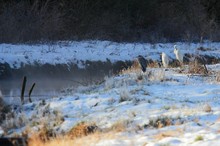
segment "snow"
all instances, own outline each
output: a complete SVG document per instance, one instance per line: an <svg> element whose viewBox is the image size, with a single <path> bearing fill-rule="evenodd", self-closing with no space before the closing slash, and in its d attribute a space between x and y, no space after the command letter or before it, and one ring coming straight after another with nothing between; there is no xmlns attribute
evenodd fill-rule
<svg viewBox="0 0 220 146"><path fill-rule="evenodd" d="M142 145L145 143L156 146L157 145L167 144L172 145L198 145L217 144L219 141L218 137L220 136L218 129L220 128L220 123L219 119L220 115L219 104L220 106L219 97L220 93L219 84L213 81L202 79L205 77L199 76L196 77L179 74L169 70L164 72L164 77L168 79L172 77L173 81L170 80L162 82L147 79L147 73L144 75L145 79L140 82L136 82L135 78L138 75L133 73L120 75L106 79L106 82L114 82L114 85L107 87L105 83L91 87L76 89L76 92L68 96L62 96L58 98L48 99L45 106L35 106L34 110L30 110L30 104L25 105L27 114L33 114L48 106L51 111L58 110L65 118L64 122L59 127L59 131L69 131L73 126L82 121L96 123L97 126L102 129L110 128L114 123L127 121L128 124L127 131L121 132L119 137L123 137L123 139L100 140L96 145L130 145L133 143L138 145ZM179 119L185 121L181 124L166 126L158 129L152 127L144 128L144 125L148 125L151 120L155 120L163 117L167 117L176 121ZM170 132L171 130L175 134L159 139L155 138L158 134ZM211 105L212 111L209 112L205 112L203 107L207 104ZM197 136L202 136L204 140L200 141L195 140ZM119 100L123 95L128 97L122 102ZM144 129L136 131L136 127L141 127ZM186 84L182 83L187 80L191 80ZM155 70L160 71L157 69L152 68L147 70ZM114 87L116 86L120 86L122 83L123 87ZM38 105L37 101L35 105Z"/></svg>
<svg viewBox="0 0 220 146"><path fill-rule="evenodd" d="M216 79L216 72L220 72L220 63L213 65L206 65L209 71L214 73L208 76L193 75L186 73L179 73L180 68L169 68L166 70L163 68L147 68L147 73L134 72L130 72L106 78L104 83L99 85L95 85L68 90L64 94L52 99L46 99L45 102L41 101L37 101L24 105L23 110L26 120L25 126L21 125L18 129L13 129L15 132L21 130L26 126L30 128L37 129L36 121L49 121L50 125L56 124L55 128L58 133L67 132L78 123L83 122L94 123L101 129L109 129L116 123L123 123L126 127L124 131L116 132L114 138L108 139L101 139L94 145L147 145L151 146L172 145L177 145L186 146L191 145L195 146L204 145L220 145L220 84ZM104 61L108 58L112 62L120 60L131 60L141 54L146 58L155 59L159 59L161 52L166 52L169 56L174 58L173 45L175 44L180 48L183 53L195 53L219 56L220 47L220 43L191 44L181 43L154 44L128 43L119 43L104 41L85 41L81 42L61 42L51 45L16 45L4 44L0 45L0 60L10 63L11 66L18 67L21 62L26 63L33 63L37 61L42 64L47 63L55 64L58 63L68 63L78 60L99 60ZM171 120L172 124L163 126L159 128L149 124L158 120L162 120L163 118L167 118ZM207 51L199 51L195 49L202 46L211 49ZM211 107L210 111L204 110L207 105ZM140 75L144 76L142 80L137 80ZM197 140L198 135L203 139ZM187 66L184 66L184 70L187 70ZM149 78L149 72L153 73ZM65 121L58 120L63 118ZM15 61L18 63L14 66Z"/></svg>
<svg viewBox="0 0 220 146"><path fill-rule="evenodd" d="M83 68L84 64L81 62L86 60L95 61L106 61L107 59L112 62L121 61L132 60L141 54L143 56L147 59L160 60L160 53L165 52L170 58L175 58L173 51L173 46L176 45L180 49L182 53L206 54L219 57L220 49L220 43L213 43L209 42L205 43L184 43L180 42L174 43L164 43L166 44L159 43L155 44L143 43L119 43L107 41L83 41L79 42L73 41L69 42L59 42L52 44L33 44L35 45L27 44L20 44L16 45L12 44L0 44L0 63L8 63L13 68L19 68L23 65L28 64L43 64L47 63L55 65L56 64L68 64L73 63L79 65L77 66ZM208 51L201 51L196 49L200 47L208 48Z"/></svg>

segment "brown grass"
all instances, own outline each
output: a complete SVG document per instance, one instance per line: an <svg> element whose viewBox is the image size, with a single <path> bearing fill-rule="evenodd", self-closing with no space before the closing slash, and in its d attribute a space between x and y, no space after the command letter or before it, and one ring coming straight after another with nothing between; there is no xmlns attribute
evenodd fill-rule
<svg viewBox="0 0 220 146"><path fill-rule="evenodd" d="M88 124L84 122L82 122L78 124L74 127L68 132L68 136L71 138L80 137L86 136L90 134L95 132L96 131L98 127L94 124Z"/></svg>
<svg viewBox="0 0 220 146"><path fill-rule="evenodd" d="M149 68L159 68L160 67L158 62L157 61L153 61L151 62L146 66Z"/></svg>
<svg viewBox="0 0 220 146"><path fill-rule="evenodd" d="M182 133L183 135L183 130L182 129L178 129L176 130L168 131L164 131L158 134L154 135L154 138L158 140L160 140L167 137L177 137L181 135Z"/></svg>
<svg viewBox="0 0 220 146"><path fill-rule="evenodd" d="M201 64L196 60L194 61L189 63L189 73L196 74L207 74L208 73L205 66Z"/></svg>
<svg viewBox="0 0 220 146"><path fill-rule="evenodd" d="M28 141L28 146L71 146L76 146L93 145L97 144L99 141L104 140L115 139L117 134L118 133L124 131L125 131L128 121L118 121L109 128L105 130L98 130L97 126L94 124L90 124L83 122L82 122L78 124L74 127L67 133L63 135L59 135L59 136L51 134L45 127L39 132L32 134Z"/></svg>
<svg viewBox="0 0 220 146"><path fill-rule="evenodd" d="M132 66L126 69L121 70L119 74L127 74L132 72L133 73L138 73L142 72L139 64L137 60L134 60Z"/></svg>
<svg viewBox="0 0 220 146"><path fill-rule="evenodd" d="M220 72L217 72L216 75L216 81L219 82L220 82Z"/></svg>
<svg viewBox="0 0 220 146"><path fill-rule="evenodd" d="M206 112L211 112L212 110L211 106L208 104L204 105L203 111L204 110Z"/></svg>
<svg viewBox="0 0 220 146"><path fill-rule="evenodd" d="M174 60L170 62L169 65L170 67L174 68L183 66L184 65L177 60Z"/></svg>
<svg viewBox="0 0 220 146"><path fill-rule="evenodd" d="M128 123L128 121L118 121L112 125L108 130L108 131L121 132L125 131Z"/></svg>
<svg viewBox="0 0 220 146"><path fill-rule="evenodd" d="M107 140L116 138L116 133L114 132L100 133L102 132L96 132L89 135L80 137L76 137L72 138L72 137L66 135L57 137L55 137L47 141L43 141L37 136L39 135L34 135L30 138L28 142L28 146L78 146L93 145L97 144L99 141L103 140Z"/></svg>

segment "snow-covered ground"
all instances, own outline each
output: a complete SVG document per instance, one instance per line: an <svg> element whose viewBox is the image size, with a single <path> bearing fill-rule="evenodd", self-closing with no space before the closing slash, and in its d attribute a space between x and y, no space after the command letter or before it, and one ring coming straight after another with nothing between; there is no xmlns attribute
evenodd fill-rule
<svg viewBox="0 0 220 146"><path fill-rule="evenodd" d="M123 123L125 129L118 133L118 137L111 139L105 139L98 141L95 145L158 145L216 145L220 143L220 89L219 83L214 75L204 77L178 73L178 69L169 69L165 71L163 68L150 68L144 75L137 72L131 72L108 78L101 85L97 85L86 87L80 87L77 89L68 89L63 96L48 100L25 104L23 108L24 112L18 115L23 118L25 124L18 129L18 133L25 129L25 126L35 129L39 126L42 121L50 123L52 125L57 124L53 127L57 133L66 132L80 122L95 123L101 130L110 128L117 123ZM65 118L62 123L59 119L60 117ZM217 68L213 65L208 68Z"/></svg>
<svg viewBox="0 0 220 146"><path fill-rule="evenodd" d="M63 94L55 98L42 101L37 101L23 105L22 111L17 111L15 118L4 122L1 127L18 127L9 129L8 136L15 132L19 134L26 129L38 130L42 123L47 123L58 133L68 132L73 127L79 123L83 122L95 124L99 130L104 131L111 128L116 124L121 125L123 129L115 133L116 136L107 139L103 138L90 145L147 145L153 146L192 145L220 145L220 139L220 64L206 66L211 74L207 76L188 74L187 69L187 65L182 68L148 68L146 73L143 73L139 70L128 70L121 74L111 77L106 78L104 82L100 84L86 87L82 86L75 89L68 88ZM32 46L24 45L1 45L1 60L8 62L13 66L15 60L24 62L28 60L31 63L38 59L40 63L67 63L74 60L100 60L104 61L107 58L112 61L123 60L130 60L141 54L145 57L151 59L159 59L161 52L166 52L170 57L174 58L173 49L173 44L121 44L109 42L88 41L90 42L73 42L69 43L65 46L61 44L49 46L45 45L36 45ZM202 44L192 44L176 43L184 53L206 54L219 56L220 47L220 43L207 43L202 45L205 48L210 48L206 51L197 50ZM12 125L14 121L18 124L16 126Z"/></svg>
<svg viewBox="0 0 220 146"><path fill-rule="evenodd" d="M81 61L87 61L85 60L96 61L106 61L107 58L112 62L130 60L132 60L139 55L143 55L146 59L159 60L160 58L160 54L163 52L168 53L166 54L172 58L175 58L173 51L173 46L176 45L181 49L182 53L191 53L199 55L200 54L206 54L219 57L220 51L220 43L213 43L209 42L203 43L183 43L179 42L175 43L168 43L164 44L160 43L155 44L143 43L118 43L107 41L84 41L80 42L58 42L53 44L49 44L41 45L43 44L35 45L24 45L0 44L0 63L9 63L10 66L14 68L19 68L23 64L36 64L34 63L43 64L47 63L52 64L64 64L75 63L80 67L84 67ZM205 47L206 51L197 50L200 47Z"/></svg>

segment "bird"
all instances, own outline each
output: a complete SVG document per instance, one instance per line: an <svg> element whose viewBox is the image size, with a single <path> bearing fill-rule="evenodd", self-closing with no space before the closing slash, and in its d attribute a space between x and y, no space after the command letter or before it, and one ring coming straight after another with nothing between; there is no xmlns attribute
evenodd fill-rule
<svg viewBox="0 0 220 146"><path fill-rule="evenodd" d="M183 55L179 49L178 49L176 45L174 45L174 53L176 56L176 58L182 65L183 61Z"/></svg>
<svg viewBox="0 0 220 146"><path fill-rule="evenodd" d="M162 53L162 63L165 68L167 68L169 64L169 59L167 55L163 52Z"/></svg>
<svg viewBox="0 0 220 146"><path fill-rule="evenodd" d="M139 64L143 72L146 72L147 62L145 58L143 56L139 55L137 58Z"/></svg>

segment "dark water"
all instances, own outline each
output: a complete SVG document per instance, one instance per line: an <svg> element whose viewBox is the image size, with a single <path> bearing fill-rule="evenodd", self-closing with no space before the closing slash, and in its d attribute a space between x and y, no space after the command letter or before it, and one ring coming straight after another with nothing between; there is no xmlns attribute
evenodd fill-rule
<svg viewBox="0 0 220 146"><path fill-rule="evenodd" d="M71 87L71 88L79 86L80 85L70 79L50 78L38 78L33 79L29 78L31 79L27 79L27 82L25 90L25 98L27 101L29 91L33 83L36 83L31 96L33 101L41 99L45 99L57 97L60 95L62 90ZM17 79L9 80L11 79L5 80L1 80L0 83L0 89L2 93L4 101L5 101L10 104L19 104L20 102L21 89L22 85L22 80L24 79L20 78L22 79Z"/></svg>
<svg viewBox="0 0 220 146"><path fill-rule="evenodd" d="M61 90L71 87L72 88L82 85L87 85L103 81L104 77L111 75L116 74L124 68L128 67L132 64L131 61L125 61L127 62L119 61L113 64L109 61L104 62L98 61L90 62L92 61L84 61L85 68L78 68L76 64L69 64L71 65L61 64L54 65L46 64L42 65L38 64L32 65L24 65L18 69L11 68L8 63L2 64L0 62L0 89L3 95L4 100L10 104L19 104L20 102L21 89L22 85L23 77L27 75L27 83L25 93L26 100L27 100L29 91L33 83L37 83L32 93L32 101L36 100L57 97L61 94Z"/></svg>

